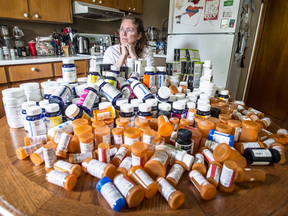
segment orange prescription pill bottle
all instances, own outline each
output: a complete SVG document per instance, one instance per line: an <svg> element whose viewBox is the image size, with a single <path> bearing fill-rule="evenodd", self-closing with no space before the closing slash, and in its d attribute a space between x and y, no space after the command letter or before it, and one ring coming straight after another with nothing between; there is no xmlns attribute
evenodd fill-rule
<svg viewBox="0 0 288 216"><path fill-rule="evenodd" d="M112 132L114 143L114 145L120 145L124 143L124 129L122 128L114 128L113 127Z"/></svg>
<svg viewBox="0 0 288 216"><path fill-rule="evenodd" d="M47 172L53 170L54 163L57 161L56 153L55 148L55 144L53 142L49 141L48 143L43 146L43 152L45 165L45 169Z"/></svg>
<svg viewBox="0 0 288 216"><path fill-rule="evenodd" d="M102 121L104 121L104 123L110 128L111 132L114 127L114 118L112 117L108 117L110 118L106 118Z"/></svg>
<svg viewBox="0 0 288 216"><path fill-rule="evenodd" d="M98 127L94 130L95 138L95 144L96 146L94 147L98 147L98 144L104 142L109 143L107 144L111 144L110 128L108 126L104 126L102 127Z"/></svg>
<svg viewBox="0 0 288 216"><path fill-rule="evenodd" d="M106 126L105 122L101 120L99 121L95 120L92 124L92 127L94 131L97 127L101 127Z"/></svg>
<svg viewBox="0 0 288 216"><path fill-rule="evenodd" d="M189 108L189 107L188 103L187 105L189 109L188 110L186 119L187 118L190 122L190 126L194 126L194 123L196 115L197 109L193 108Z"/></svg>
<svg viewBox="0 0 288 216"><path fill-rule="evenodd" d="M72 134L70 134L65 132L64 131L61 135L56 151L56 155L60 157L66 158L68 149L68 147L72 139Z"/></svg>
<svg viewBox="0 0 288 216"><path fill-rule="evenodd" d="M270 148L271 145L278 142L278 137L276 137L277 135L274 137L269 136L272 137L267 139L263 141L262 141L264 145L268 148Z"/></svg>
<svg viewBox="0 0 288 216"><path fill-rule="evenodd" d="M171 135L173 131L173 127L168 118L167 117L167 116L162 115L158 117L158 132L161 136L166 137L167 137Z"/></svg>
<svg viewBox="0 0 288 216"><path fill-rule="evenodd" d="M266 147L263 143L259 141L254 141L256 142L241 142L237 143L235 148L241 153L242 156L243 154L245 149L248 148L264 148Z"/></svg>
<svg viewBox="0 0 288 216"><path fill-rule="evenodd" d="M235 150L232 149L228 144L224 143L219 143L221 144L217 145L213 152L213 156L216 161L223 163L228 160L232 160L236 162L236 164L240 167L245 168L247 163L246 159Z"/></svg>
<svg viewBox="0 0 288 216"><path fill-rule="evenodd" d="M76 119L72 121L72 126L75 131L75 127L76 128L79 126L84 125L88 125L88 120L86 119Z"/></svg>
<svg viewBox="0 0 288 216"><path fill-rule="evenodd" d="M238 142L240 134L241 126L242 125L241 121L237 120L228 120L228 125L232 127L232 131L231 135L234 135L234 138L235 142Z"/></svg>
<svg viewBox="0 0 288 216"><path fill-rule="evenodd" d="M205 118L204 118L197 116L196 116L194 120L195 124L194 122L195 126L194 124L195 128L200 128L198 126L199 122L204 121L205 121Z"/></svg>
<svg viewBox="0 0 288 216"><path fill-rule="evenodd" d="M211 129L215 129L215 124L212 122L208 120L204 120L206 121L202 121L198 123L198 127L200 132L201 132L203 138L204 137L208 139L208 135ZM193 135L193 132L192 133Z"/></svg>
<svg viewBox="0 0 288 216"><path fill-rule="evenodd" d="M200 153L196 153L194 158L194 162L192 168L192 170L196 170L200 173L202 174L200 175L205 175L207 170L206 169L205 163L204 160L204 156Z"/></svg>
<svg viewBox="0 0 288 216"><path fill-rule="evenodd" d="M115 167L119 167L119 166L123 160L125 158L128 151L129 146L125 144L121 144L120 147L111 161L111 165L112 163Z"/></svg>
<svg viewBox="0 0 288 216"><path fill-rule="evenodd" d="M73 174L76 175L77 179L81 174L82 170L80 165L76 164L72 164L68 162L62 160L58 160L55 164L54 162L54 168L55 170L65 172L69 174Z"/></svg>
<svg viewBox="0 0 288 216"><path fill-rule="evenodd" d="M209 183L213 184L216 189L218 186L221 173L222 168L222 164L216 161L212 161L209 163L209 167L207 173L206 178Z"/></svg>
<svg viewBox="0 0 288 216"><path fill-rule="evenodd" d="M127 128L124 132L124 144L131 145L136 142L139 142L140 140L141 134L141 130L137 128L131 127Z"/></svg>
<svg viewBox="0 0 288 216"><path fill-rule="evenodd" d="M169 88L172 94L175 95L177 93L179 93L178 88L176 86L172 85L170 85Z"/></svg>
<svg viewBox="0 0 288 216"><path fill-rule="evenodd" d="M285 149L285 147L279 143L275 143L271 145L270 148L273 149L277 150L280 154L281 158L279 162L279 164L282 164L286 162ZM30 157L31 159L31 156Z"/></svg>
<svg viewBox="0 0 288 216"><path fill-rule="evenodd" d="M80 150L80 145L78 137L75 135L73 135L69 145L68 146L68 150L70 153L74 153L76 150Z"/></svg>
<svg viewBox="0 0 288 216"><path fill-rule="evenodd" d="M167 153L163 151L160 150L160 151L157 150L152 156L150 160L145 163L144 168L145 172L154 180L156 180L157 177L165 177L166 171L167 166L169 161L169 157Z"/></svg>
<svg viewBox="0 0 288 216"><path fill-rule="evenodd" d="M234 179L236 174L236 170L238 166L236 162L231 160L226 160L223 165L222 171L220 176L220 180L219 189L220 190L227 193L231 193L234 189Z"/></svg>
<svg viewBox="0 0 288 216"><path fill-rule="evenodd" d="M167 176L166 175L166 180L175 188L177 185L181 177L185 170L186 165L181 161L175 161L175 162L169 172Z"/></svg>
<svg viewBox="0 0 288 216"><path fill-rule="evenodd" d="M231 117L231 116L227 114L219 114L219 119L221 122L222 123L227 124L228 122L229 119L230 121Z"/></svg>
<svg viewBox="0 0 288 216"><path fill-rule="evenodd" d="M140 129L140 127L144 126L148 126L148 120L144 118L139 118L139 117L135 119L135 127Z"/></svg>
<svg viewBox="0 0 288 216"><path fill-rule="evenodd" d="M108 143L99 143L98 146L98 160L104 163L109 163L110 161L110 147Z"/></svg>
<svg viewBox="0 0 288 216"><path fill-rule="evenodd" d="M148 199L153 197L157 192L159 187L158 186L149 175L145 172L141 166L133 166L129 171L127 176L139 185L141 185L145 190L145 197Z"/></svg>
<svg viewBox="0 0 288 216"><path fill-rule="evenodd" d="M259 169L254 169L246 168L244 169L240 167L237 167L236 172L235 178L235 182L252 181L265 181L266 177L266 173L263 170Z"/></svg>
<svg viewBox="0 0 288 216"><path fill-rule="evenodd" d="M158 179L157 177L156 183L157 183L159 187L159 191L166 200L171 208L173 209L177 209L184 203L185 199L185 195L179 191L176 190L165 178L161 177L159 177Z"/></svg>
<svg viewBox="0 0 288 216"><path fill-rule="evenodd" d="M252 113L248 113L247 117L248 117L253 121L254 121L258 122L259 118L256 114Z"/></svg>
<svg viewBox="0 0 288 216"><path fill-rule="evenodd" d="M53 170L46 174L46 180L51 183L59 186L64 188L65 189L69 191L73 190L77 182L77 178L76 175L72 174L69 174L65 172Z"/></svg>
<svg viewBox="0 0 288 216"><path fill-rule="evenodd" d="M119 127L123 128L124 130L125 131L128 126L129 122L129 119L122 117L118 118L116 120L116 126Z"/></svg>
<svg viewBox="0 0 288 216"><path fill-rule="evenodd" d="M265 114L262 112L255 109L251 107L249 108L248 109L248 110L256 114L260 119L264 118Z"/></svg>
<svg viewBox="0 0 288 216"><path fill-rule="evenodd" d="M139 165L143 167L144 167L145 164L147 160L148 144L147 144L143 142L139 141L140 142L135 142L131 145L132 157L132 166L136 166Z"/></svg>
<svg viewBox="0 0 288 216"><path fill-rule="evenodd" d="M74 130L74 135L78 136L79 138L79 135L85 132L92 132L92 127L89 125L83 125L76 127Z"/></svg>
<svg viewBox="0 0 288 216"><path fill-rule="evenodd" d="M177 131L179 122L180 122L179 118L175 117L171 117L169 120L171 123L173 127L173 130L176 131ZM159 117L158 118L159 120Z"/></svg>
<svg viewBox="0 0 288 216"><path fill-rule="evenodd" d="M160 134L156 131L154 131L154 140L155 146L162 144L161 143L161 138L162 138Z"/></svg>
<svg viewBox="0 0 288 216"><path fill-rule="evenodd" d="M90 132L87 132L83 133L79 136L80 146L81 153L94 152L95 148L94 147L94 134Z"/></svg>
<svg viewBox="0 0 288 216"><path fill-rule="evenodd" d="M97 154L94 152L89 152L85 153L69 154L69 162L74 164L75 163L81 163L87 158L98 159Z"/></svg>
<svg viewBox="0 0 288 216"><path fill-rule="evenodd" d="M37 166L41 165L44 161L43 148L43 146L42 146L33 153L30 155L30 159L33 164Z"/></svg>
<svg viewBox="0 0 288 216"><path fill-rule="evenodd" d="M243 120L242 123L242 129L239 140L241 142L253 142L257 140L257 136L261 126L260 125L259 123L251 121L247 121Z"/></svg>
<svg viewBox="0 0 288 216"><path fill-rule="evenodd" d="M214 198L216 195L217 191L215 187L205 179L203 175L198 171L197 170L193 170L189 173L189 177L194 186L195 186L200 193L201 197L205 200L209 200Z"/></svg>
<svg viewBox="0 0 288 216"><path fill-rule="evenodd" d="M37 150L41 148L43 146L43 142L41 140L40 142L24 147L19 147L16 151L17 156L20 160L24 160L25 158L29 156Z"/></svg>
<svg viewBox="0 0 288 216"><path fill-rule="evenodd" d="M229 125L223 123L220 123L216 124L216 125L215 129L220 132L228 134L232 134L232 127Z"/></svg>
<svg viewBox="0 0 288 216"><path fill-rule="evenodd" d="M277 136L278 140L278 144L279 143L283 145L287 144L288 142L288 135L282 134L278 134Z"/></svg>
<svg viewBox="0 0 288 216"><path fill-rule="evenodd" d="M148 148L147 157L149 158L154 154L155 146L155 131L151 129L147 129L143 131L143 136L142 141L147 144L148 144Z"/></svg>
<svg viewBox="0 0 288 216"><path fill-rule="evenodd" d="M156 131L158 130L158 122L157 118L151 118L149 119L148 120L148 124L150 127L152 129Z"/></svg>
<svg viewBox="0 0 288 216"><path fill-rule="evenodd" d="M90 158L86 158L82 163L82 169L86 172L97 178L101 179L102 178L105 176L110 177L108 178L113 179L116 173L116 168L115 166L111 164L107 164L97 160Z"/></svg>
<svg viewBox="0 0 288 216"><path fill-rule="evenodd" d="M208 120L214 123L214 124L221 123L220 119L213 117L209 117L204 120Z"/></svg>
<svg viewBox="0 0 288 216"><path fill-rule="evenodd" d="M193 130L192 133L192 139L194 142L193 152L190 153L194 155L198 150L200 145L200 141L202 137L202 135L200 131L198 130Z"/></svg>
<svg viewBox="0 0 288 216"><path fill-rule="evenodd" d="M37 143L41 141L42 141L44 145L45 144L50 140L50 136L46 135L39 135L41 136L29 137L24 137L24 140L25 146L29 146L29 145Z"/></svg>
<svg viewBox="0 0 288 216"><path fill-rule="evenodd" d="M132 208L138 206L143 200L145 196L145 190L139 185L137 185L126 176L120 173L114 177L113 182L116 187L125 198L129 208Z"/></svg>
<svg viewBox="0 0 288 216"><path fill-rule="evenodd" d="M265 129L267 129L267 126L268 128L271 124L271 119L268 117L264 117L264 118L257 121L259 124L260 122L261 127Z"/></svg>
<svg viewBox="0 0 288 216"><path fill-rule="evenodd" d="M210 98L210 102L213 103L217 103L222 99L220 99L213 97L214 98Z"/></svg>
<svg viewBox="0 0 288 216"><path fill-rule="evenodd" d="M198 151L203 155L205 160L208 164L212 161L215 161L214 157L213 159L213 154L211 150L206 146L201 146L203 147L200 147Z"/></svg>
<svg viewBox="0 0 288 216"><path fill-rule="evenodd" d="M119 166L116 171L116 174L122 173L123 175L127 176L129 170L131 169L132 165L132 158L128 156L124 158L124 159Z"/></svg>

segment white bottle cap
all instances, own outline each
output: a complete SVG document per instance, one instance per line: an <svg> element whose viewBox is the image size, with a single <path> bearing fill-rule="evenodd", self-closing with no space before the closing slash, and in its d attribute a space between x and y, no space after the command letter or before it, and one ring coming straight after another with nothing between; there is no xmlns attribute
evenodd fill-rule
<svg viewBox="0 0 288 216"><path fill-rule="evenodd" d="M52 103L45 106L45 111L49 113L51 113L56 112L60 110L59 105L56 103Z"/></svg>
<svg viewBox="0 0 288 216"><path fill-rule="evenodd" d="M191 90L189 89L185 90L187 91L187 94L191 92Z"/></svg>
<svg viewBox="0 0 288 216"><path fill-rule="evenodd" d="M145 102L146 103L152 107L154 107L158 105L158 101L155 99L146 99Z"/></svg>
<svg viewBox="0 0 288 216"><path fill-rule="evenodd" d="M81 77L77 79L78 83L87 83L87 77Z"/></svg>
<svg viewBox="0 0 288 216"><path fill-rule="evenodd" d="M39 83L33 82L29 83L20 84L19 87L24 89L26 91L31 91L39 89Z"/></svg>
<svg viewBox="0 0 288 216"><path fill-rule="evenodd" d="M116 106L122 107L120 106L127 103L128 103L128 99L124 98L120 98L116 100Z"/></svg>
<svg viewBox="0 0 288 216"><path fill-rule="evenodd" d="M218 86L215 88L219 91L221 91L225 89L225 87L223 86Z"/></svg>
<svg viewBox="0 0 288 216"><path fill-rule="evenodd" d="M135 61L135 59L133 58L127 58L127 64L129 62L130 63L134 63Z"/></svg>
<svg viewBox="0 0 288 216"><path fill-rule="evenodd" d="M223 95L228 95L229 93L229 91L227 90L222 90L220 94Z"/></svg>
<svg viewBox="0 0 288 216"><path fill-rule="evenodd" d="M194 156L193 156L189 154L184 154L181 161L185 164L186 171L190 171L192 167L192 165L194 161Z"/></svg>
<svg viewBox="0 0 288 216"><path fill-rule="evenodd" d="M133 107L138 107L138 105L142 103L142 100L138 99L133 99L129 102L131 103ZM117 102L116 101L116 103L117 103Z"/></svg>
<svg viewBox="0 0 288 216"><path fill-rule="evenodd" d="M41 95L30 95L32 96L27 96L27 100L30 101L35 101L36 103L41 101L42 99Z"/></svg>
<svg viewBox="0 0 288 216"><path fill-rule="evenodd" d="M63 64L74 64L74 59L66 58L65 57L62 61Z"/></svg>
<svg viewBox="0 0 288 216"><path fill-rule="evenodd" d="M167 103L161 103L158 105L158 109L161 111L171 111L171 104Z"/></svg>
<svg viewBox="0 0 288 216"><path fill-rule="evenodd" d="M204 74L205 75L212 76L213 72L213 70L211 69L205 69Z"/></svg>
<svg viewBox="0 0 288 216"><path fill-rule="evenodd" d="M72 104L77 104L79 99L80 98L73 98L72 100Z"/></svg>
<svg viewBox="0 0 288 216"><path fill-rule="evenodd" d="M101 109L105 109L109 107L112 107L112 104L109 102L102 102L100 103L99 104L99 111ZM101 99L101 101L102 101L102 100Z"/></svg>
<svg viewBox="0 0 288 216"><path fill-rule="evenodd" d="M22 103L22 109L25 110L29 107L36 106L36 102L34 101L30 101Z"/></svg>
<svg viewBox="0 0 288 216"><path fill-rule="evenodd" d="M212 65L212 61L210 60L205 60L204 63L204 65L202 66L206 67L210 67L211 69Z"/></svg>
<svg viewBox="0 0 288 216"><path fill-rule="evenodd" d="M93 68L89 68L89 72L99 72L99 70L97 70L94 66Z"/></svg>
<svg viewBox="0 0 288 216"><path fill-rule="evenodd" d="M181 81L179 85L189 86L187 85L189 84L185 81Z"/></svg>
<svg viewBox="0 0 288 216"><path fill-rule="evenodd" d="M26 111L27 115L29 116L38 115L42 113L42 109L38 106L34 106L32 107L28 107Z"/></svg>
<svg viewBox="0 0 288 216"><path fill-rule="evenodd" d="M111 65L110 69L113 71L120 71L120 66L115 65ZM107 75L106 74L106 76L107 76Z"/></svg>
<svg viewBox="0 0 288 216"><path fill-rule="evenodd" d="M45 106L49 104L48 100L43 100L39 102L39 106L43 109L44 108L45 110Z"/></svg>
<svg viewBox="0 0 288 216"><path fill-rule="evenodd" d="M178 110L182 110L185 109L185 103L184 103L180 101L174 101L173 104L173 108Z"/></svg>
<svg viewBox="0 0 288 216"><path fill-rule="evenodd" d="M183 93L177 93L174 95L178 98L185 98L185 94Z"/></svg>
<svg viewBox="0 0 288 216"><path fill-rule="evenodd" d="M96 83L96 84L100 89L101 84L105 82L103 79L99 79Z"/></svg>
<svg viewBox="0 0 288 216"><path fill-rule="evenodd" d="M210 96L204 93L201 93L200 95L200 99L202 99L209 100L210 98Z"/></svg>
<svg viewBox="0 0 288 216"><path fill-rule="evenodd" d="M169 88L165 86L163 86L159 88L157 93L159 96L160 97L164 99L168 98L170 96L171 92Z"/></svg>
<svg viewBox="0 0 288 216"><path fill-rule="evenodd" d="M204 104L210 104L210 100L206 99L199 99L197 102L197 104L203 103Z"/></svg>
<svg viewBox="0 0 288 216"><path fill-rule="evenodd" d="M156 71L166 72L166 67L162 66L160 66L156 68L158 70Z"/></svg>
<svg viewBox="0 0 288 216"><path fill-rule="evenodd" d="M145 72L155 72L155 67L145 67Z"/></svg>
<svg viewBox="0 0 288 216"><path fill-rule="evenodd" d="M134 111L134 108L132 104L125 103L121 105L120 108L121 112L128 113L130 113Z"/></svg>
<svg viewBox="0 0 288 216"><path fill-rule="evenodd" d="M72 104L68 106L65 111L65 115L69 117L69 118L73 118L77 116L80 111L80 109L76 104Z"/></svg>
<svg viewBox="0 0 288 216"><path fill-rule="evenodd" d="M43 82L40 84L42 89L48 88L49 87L56 86L56 87L60 84L56 81L47 81Z"/></svg>
<svg viewBox="0 0 288 216"><path fill-rule="evenodd" d="M145 103L140 103L138 106L140 112L150 112L151 110L151 106Z"/></svg>
<svg viewBox="0 0 288 216"><path fill-rule="evenodd" d="M209 104L202 103L198 103L197 110L204 111L210 111L211 107L211 105Z"/></svg>
<svg viewBox="0 0 288 216"><path fill-rule="evenodd" d="M44 90L44 94L53 94L53 93L57 87L56 86L52 86L52 87L45 88Z"/></svg>
<svg viewBox="0 0 288 216"><path fill-rule="evenodd" d="M106 77L115 77L116 79L117 75L118 74L111 72L107 72L106 75Z"/></svg>
<svg viewBox="0 0 288 216"><path fill-rule="evenodd" d="M131 88L134 89L134 88L138 83L142 83L140 81L136 80L131 83Z"/></svg>
<svg viewBox="0 0 288 216"><path fill-rule="evenodd" d="M189 109L192 108L196 108L196 103L194 102L187 102L187 106Z"/></svg>
<svg viewBox="0 0 288 216"><path fill-rule="evenodd" d="M176 101L180 101L185 103L185 107L186 105L189 100L190 99L184 98L180 98Z"/></svg>
<svg viewBox="0 0 288 216"><path fill-rule="evenodd" d="M2 90L2 96L8 98L16 98L21 97L25 95L25 93L24 89L20 88L10 88Z"/></svg>
<svg viewBox="0 0 288 216"><path fill-rule="evenodd" d="M170 95L169 99L168 100L169 102L173 102L177 100L177 96L175 95Z"/></svg>

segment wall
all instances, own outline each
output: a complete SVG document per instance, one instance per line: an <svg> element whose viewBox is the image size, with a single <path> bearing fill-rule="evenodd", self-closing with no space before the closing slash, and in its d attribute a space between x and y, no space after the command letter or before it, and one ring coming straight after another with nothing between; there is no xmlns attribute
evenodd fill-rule
<svg viewBox="0 0 288 216"><path fill-rule="evenodd" d="M48 36L52 34L55 28L56 29L60 30L66 27L71 27L75 29L79 32L92 33L107 34L114 34L115 31L117 31L120 25L121 21L106 22L102 22L90 20L74 18L73 20L73 24L67 24L45 23L41 23L29 21L9 20L0 19L0 25L8 25L11 35L14 26L19 26L23 31L25 35L23 39L26 43L30 40L34 39L38 36ZM145 28L152 25L158 28L162 29L162 26L165 20L168 19L169 7L169 0L143 0L143 14L139 15L143 20Z"/></svg>

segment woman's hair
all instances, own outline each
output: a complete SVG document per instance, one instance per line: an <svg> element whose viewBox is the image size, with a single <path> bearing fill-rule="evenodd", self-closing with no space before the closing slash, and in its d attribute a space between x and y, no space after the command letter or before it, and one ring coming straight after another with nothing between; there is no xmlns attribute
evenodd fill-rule
<svg viewBox="0 0 288 216"><path fill-rule="evenodd" d="M144 48L148 46L148 38L146 34L145 35L145 31L142 19L130 13L128 15L122 18L122 22L127 19L133 20L132 21L132 23L136 26L137 32L137 34L142 33L142 35L140 39L138 41L135 48L135 51L138 57L144 57L142 56L144 49Z"/></svg>

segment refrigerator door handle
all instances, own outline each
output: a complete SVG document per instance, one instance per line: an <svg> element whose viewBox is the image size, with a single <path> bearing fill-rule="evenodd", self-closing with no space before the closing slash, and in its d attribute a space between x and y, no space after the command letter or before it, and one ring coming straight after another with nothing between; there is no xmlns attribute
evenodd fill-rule
<svg viewBox="0 0 288 216"><path fill-rule="evenodd" d="M169 9L169 13L168 28L168 34L173 34L173 26L174 16L174 12L175 0L170 0Z"/></svg>

